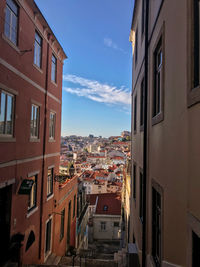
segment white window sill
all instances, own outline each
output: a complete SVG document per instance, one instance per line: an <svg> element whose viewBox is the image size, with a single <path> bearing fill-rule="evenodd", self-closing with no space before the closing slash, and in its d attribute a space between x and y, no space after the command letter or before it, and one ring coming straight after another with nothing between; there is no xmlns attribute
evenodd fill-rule
<svg viewBox="0 0 200 267"><path fill-rule="evenodd" d="M54 196L54 194L50 194L52 195L47 196L47 201L53 198Z"/></svg>
<svg viewBox="0 0 200 267"><path fill-rule="evenodd" d="M57 83L52 80L51 79L51 83L55 86L57 87L58 86Z"/></svg>
<svg viewBox="0 0 200 267"><path fill-rule="evenodd" d="M0 135L0 142L16 142L16 138L13 137L9 135Z"/></svg>
<svg viewBox="0 0 200 267"><path fill-rule="evenodd" d="M16 49L16 53L17 51L20 55L20 51L18 47L10 40L9 41L9 37L8 39L4 33L2 33L2 39L4 39L15 51Z"/></svg>
<svg viewBox="0 0 200 267"><path fill-rule="evenodd" d="M56 140L52 138L49 138L49 142L56 142Z"/></svg>
<svg viewBox="0 0 200 267"><path fill-rule="evenodd" d="M40 142L40 139L32 137L30 138L30 142Z"/></svg>
<svg viewBox="0 0 200 267"><path fill-rule="evenodd" d="M43 70L38 66L34 63L33 64L33 65L39 72L43 74Z"/></svg>
<svg viewBox="0 0 200 267"><path fill-rule="evenodd" d="M38 210L38 206L33 209L29 211L28 212L26 216L28 218Z"/></svg>

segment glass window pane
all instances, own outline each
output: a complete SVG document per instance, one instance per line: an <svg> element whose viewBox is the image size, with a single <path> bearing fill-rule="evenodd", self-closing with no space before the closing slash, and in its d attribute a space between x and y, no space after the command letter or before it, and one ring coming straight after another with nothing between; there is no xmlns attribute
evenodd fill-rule
<svg viewBox="0 0 200 267"><path fill-rule="evenodd" d="M41 37L36 33L35 34L35 40L34 55L34 64L35 64L39 67L41 67L41 55L42 41Z"/></svg>
<svg viewBox="0 0 200 267"><path fill-rule="evenodd" d="M5 124L5 106L6 96L2 91L1 95L1 99L0 114L0 134L4 134Z"/></svg>
<svg viewBox="0 0 200 267"><path fill-rule="evenodd" d="M7 4L13 12L17 15L18 15L18 7L14 1L12 0L7 0Z"/></svg>
<svg viewBox="0 0 200 267"><path fill-rule="evenodd" d="M13 101L13 97L9 95L7 95L7 105L6 120L6 134L12 134L12 111Z"/></svg>
<svg viewBox="0 0 200 267"><path fill-rule="evenodd" d="M10 34L10 29L11 17L11 13L8 7L6 7L5 22L4 32L7 37L9 38Z"/></svg>

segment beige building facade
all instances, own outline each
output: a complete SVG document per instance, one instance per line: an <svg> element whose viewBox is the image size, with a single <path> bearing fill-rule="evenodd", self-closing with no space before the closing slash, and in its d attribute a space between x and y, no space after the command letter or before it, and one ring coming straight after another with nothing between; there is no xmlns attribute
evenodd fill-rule
<svg viewBox="0 0 200 267"><path fill-rule="evenodd" d="M199 59L200 51L199 30L200 26L199 5L199 0L178 0L174 1L164 0L150 0L149 4L148 37L148 81L147 85L148 93L147 116L147 158L146 203L147 207L146 214L146 254L146 266L168 266L200 266L199 254L200 248L200 208L199 203L200 181L199 177L200 171L200 126L199 122L200 114L200 72ZM132 120L132 180L130 234L130 241L136 243L140 260L142 263L142 241L144 205L143 198L144 181L143 176L143 148L144 102L143 98L145 85L144 77L145 65L145 0L136 0L135 4L130 38L133 46Z"/></svg>

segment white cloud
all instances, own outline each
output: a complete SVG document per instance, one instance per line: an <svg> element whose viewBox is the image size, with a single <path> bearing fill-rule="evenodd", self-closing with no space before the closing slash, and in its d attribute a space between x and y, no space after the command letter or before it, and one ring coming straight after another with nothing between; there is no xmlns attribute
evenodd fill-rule
<svg viewBox="0 0 200 267"><path fill-rule="evenodd" d="M64 87L63 89L67 92L81 97L85 97L94 101L107 104L117 105L121 105L124 109L129 109L131 104L131 94L129 90L123 86L119 88L115 86L113 86L93 80L91 80L73 75L68 74L63 76L63 80L74 84L79 85L75 88L71 87Z"/></svg>
<svg viewBox="0 0 200 267"><path fill-rule="evenodd" d="M104 45L115 50L121 51L122 52L126 54L126 52L115 43L113 41L111 38L104 38Z"/></svg>

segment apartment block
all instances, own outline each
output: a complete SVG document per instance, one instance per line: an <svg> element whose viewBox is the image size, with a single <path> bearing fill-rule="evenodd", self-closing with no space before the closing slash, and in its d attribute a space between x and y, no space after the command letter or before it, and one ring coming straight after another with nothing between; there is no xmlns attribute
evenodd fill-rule
<svg viewBox="0 0 200 267"><path fill-rule="evenodd" d="M59 172L61 117L62 91L62 76L63 62L66 56L60 44L36 4L33 0L1 0L0 5L0 131L0 237L0 248L1 254L0 265L9 260L17 261L20 254L22 263L40 263L45 262L50 254L56 250L57 237L53 235L58 217L55 213L56 192L59 188L59 184L54 178ZM16 246L17 242L22 244L20 253Z"/></svg>
<svg viewBox="0 0 200 267"><path fill-rule="evenodd" d="M167 267L172 266L200 266L199 254L200 248L200 207L198 203L200 186L199 176L200 172L200 141L199 136L200 128L199 124L200 110L200 65L199 61L200 49L199 33L200 21L199 13L200 9L199 0L178 0L174 1L160 0L149 1L141 0L136 0L134 8L130 38L133 47L132 98L132 182L130 232L130 241L136 244L140 261L143 266ZM147 148L144 147L144 133L147 133ZM147 110L147 122L144 127L145 119L145 106ZM144 149L147 161L145 166L143 161ZM147 91L147 104L143 99ZM146 167L146 177L142 176ZM145 72L145 63L149 64ZM144 198L144 188L146 188L146 193ZM145 73L147 81L145 84ZM144 228L146 232L144 237Z"/></svg>

